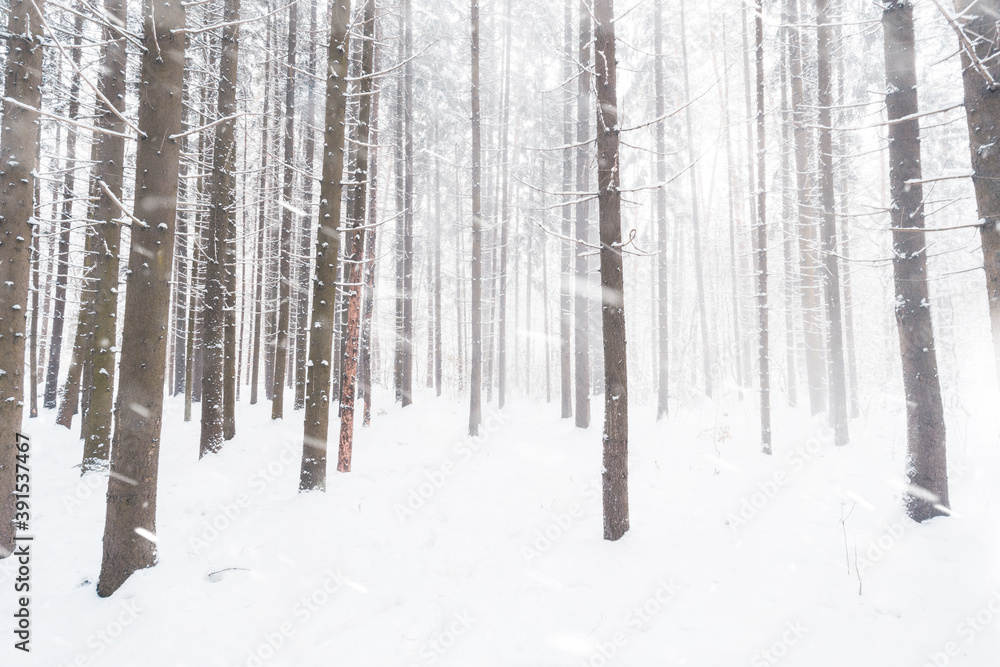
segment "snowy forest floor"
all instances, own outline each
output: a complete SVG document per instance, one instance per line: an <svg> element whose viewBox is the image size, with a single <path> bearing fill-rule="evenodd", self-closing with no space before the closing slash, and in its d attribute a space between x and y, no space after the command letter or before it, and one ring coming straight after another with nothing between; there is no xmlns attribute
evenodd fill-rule
<svg viewBox="0 0 1000 667"><path fill-rule="evenodd" d="M0 665L163 667L455 665L459 666L762 665L922 667L927 664L993 667L1000 663L1000 454L995 396L949 412L949 460L953 516L918 525L906 518L901 503L906 438L901 404L887 404L852 423L853 444L839 450L823 437L825 429L803 409L776 411L774 457L759 454L753 400L686 404L657 424L650 405L632 405L630 443L631 531L617 544L602 540L600 480L602 399L593 399L594 424L584 431L557 417L558 404L521 402L485 413L486 436L466 438L467 403L418 394L415 405L403 411L380 394L372 427L357 430L352 473L330 472L326 493L298 494L302 412L272 423L269 402L237 404L238 436L219 453L198 462L198 420L182 423L182 401L172 397L165 406L157 517L159 564L136 574L108 600L96 597L107 478L79 475L81 444L47 412L31 423L33 488L32 651L28 657L4 642ZM0 586L12 590L15 562L0 561ZM7 590L0 611L10 623L14 600Z"/></svg>

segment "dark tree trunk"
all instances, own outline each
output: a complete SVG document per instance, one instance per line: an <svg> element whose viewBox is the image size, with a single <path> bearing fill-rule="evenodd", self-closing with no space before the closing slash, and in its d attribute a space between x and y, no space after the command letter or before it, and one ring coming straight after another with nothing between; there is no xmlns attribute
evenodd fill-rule
<svg viewBox="0 0 1000 667"><path fill-rule="evenodd" d="M366 212L369 160L370 128L373 86L375 0L365 0L363 18L364 40L362 45L357 134L357 146L352 179L354 193L346 240L349 247L349 270L345 272L347 279L347 331L344 360L344 377L341 388L340 407L340 430L338 464L338 472L350 472L354 427L355 399L361 325L362 266L364 231Z"/></svg>
<svg viewBox="0 0 1000 667"><path fill-rule="evenodd" d="M403 317L403 358L401 403L404 408L413 402L414 333L413 308L413 211L414 207L413 128L413 85L412 0L404 0L404 44L405 48L404 85L405 122L404 143L405 179L404 188Z"/></svg>
<svg viewBox="0 0 1000 667"><path fill-rule="evenodd" d="M282 211L279 256L277 337L275 348L274 374L272 384L272 419L283 419L285 381L289 345L290 303L292 212L290 208L293 194L294 172L292 165L294 158L295 77L298 22L297 23L298 5L289 5L287 52L287 74L285 96L283 159L284 163L281 197L286 204Z"/></svg>
<svg viewBox="0 0 1000 667"><path fill-rule="evenodd" d="M12 0L8 9L7 36L7 55L4 81L3 122L0 126L0 368L9 369L0 374L0 558L9 556L14 548L16 446L23 416L26 309L30 278L30 259L33 231L30 223L34 210L36 154L38 146L37 113L41 103L42 65L42 33L40 12L44 8L43 0Z"/></svg>
<svg viewBox="0 0 1000 667"><path fill-rule="evenodd" d="M616 88L616 68L613 0L595 0L594 11L595 60L597 79L597 152L600 230L600 267L602 294L602 316L604 351L605 407L603 439L603 493L604 539L617 541L629 528L628 483L628 415L626 330L624 303L624 286L620 202L619 123Z"/></svg>
<svg viewBox="0 0 1000 667"><path fill-rule="evenodd" d="M312 327L309 346L309 367L305 408L304 441L299 484L300 491L326 489L327 452L333 359L334 310L336 304L342 185L344 158L346 104L346 81L348 69L349 37L347 29L351 13L349 0L334 0L329 48L327 52L324 127L324 146L315 258L314 282L311 317Z"/></svg>
<svg viewBox="0 0 1000 667"><path fill-rule="evenodd" d="M989 306L998 378L1000 380L1000 191L996 188L1000 176L1000 69L996 60L1000 52L1000 28L996 22L1000 6L999 0L981 0L973 4L970 0L955 0L956 13L962 16L966 37L960 38L966 111L969 131L973 180L978 210ZM969 45L969 36L978 37Z"/></svg>
<svg viewBox="0 0 1000 667"><path fill-rule="evenodd" d="M144 31L139 96L147 102L139 107L139 128L145 135L138 140L135 191L146 195L136 199L134 214L144 225L133 224L125 307L120 383L116 405L116 423L111 458L101 572L97 588L99 596L106 597L115 592L134 571L156 564L156 546L150 538L156 535L156 494L164 383L166 347L165 333L169 326L169 300L178 182L179 144L172 136L180 132L182 113L182 88L186 34L176 32L185 25L184 5L166 0L148 0L144 5Z"/></svg>
<svg viewBox="0 0 1000 667"><path fill-rule="evenodd" d="M236 199L235 162L236 146L235 139L236 83L239 53L238 28L241 0L225 0L217 102L218 119L226 119L215 126L211 196L208 226L208 241L204 249L206 260L205 297L203 303L203 390L199 457L219 451L225 438L226 402L235 399L235 330L230 343L228 334L235 305L235 219Z"/></svg>
<svg viewBox="0 0 1000 667"><path fill-rule="evenodd" d="M94 306L92 360L92 391L83 436L84 444L83 471L107 467L111 447L116 347L121 228L119 223L122 213L115 202L122 200L125 145L123 137L111 135L96 135L97 197L94 264ZM125 37L106 26L103 30L104 49L99 87L105 99L114 101L118 113L124 114L127 58ZM126 126L111 109L103 108L97 120L98 126L121 134ZM111 20L125 23L127 10L125 0L105 0L105 13Z"/></svg>
<svg viewBox="0 0 1000 667"><path fill-rule="evenodd" d="M907 471L911 488L906 497L907 513L918 522L946 513L949 506L945 427L928 289L921 166L915 60L913 9L908 0L882 5L887 87L886 104L888 119L891 207L891 224L893 231L895 294L895 314L898 327L906 405L909 462Z"/></svg>

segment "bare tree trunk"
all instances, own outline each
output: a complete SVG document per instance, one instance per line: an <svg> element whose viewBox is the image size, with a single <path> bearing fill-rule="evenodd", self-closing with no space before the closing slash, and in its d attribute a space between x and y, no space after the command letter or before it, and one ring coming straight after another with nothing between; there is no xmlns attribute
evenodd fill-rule
<svg viewBox="0 0 1000 667"><path fill-rule="evenodd" d="M365 270L365 295L362 316L361 349L361 385L364 401L363 427L370 425L372 396L372 325L374 306L376 267L375 260L376 256L377 220L379 111L381 84L377 79L373 84L371 117L370 124L370 145L369 154L367 224L365 244L366 249ZM377 42L380 36L376 7L376 18L373 22L376 42L373 58L373 71L379 71L381 58L379 46Z"/></svg>
<svg viewBox="0 0 1000 667"><path fill-rule="evenodd" d="M763 0L757 0L755 17L756 69L757 147L757 158L756 171L758 179L757 192L755 253L757 258L756 265L756 296L758 316L758 361L762 452L768 455L772 454L771 439L769 342L768 310L768 267L766 213L766 197L767 175L765 166L766 140L763 30Z"/></svg>
<svg viewBox="0 0 1000 667"><path fill-rule="evenodd" d="M471 109L472 131L472 212L471 307L471 363L469 435L478 436L481 420L482 354L482 242L481 161L480 74L479 33L479 0L471 0Z"/></svg>
<svg viewBox="0 0 1000 667"><path fill-rule="evenodd" d="M560 245L560 363L561 389L561 418L567 419L573 416L573 394L571 324L572 306L571 291L574 281L571 271L571 259L576 244L572 242L572 207L567 203L562 206L562 239ZM567 147L563 152L563 191L570 192L573 188L573 149L568 147L573 143L573 97L571 88L567 88L564 110L563 127L563 143ZM575 65L567 55L571 53L573 42L573 33L572 8L574 0L565 0L565 48L567 56L564 62L564 78L567 83L571 80Z"/></svg>
<svg viewBox="0 0 1000 667"><path fill-rule="evenodd" d="M822 236L824 255L825 302L829 329L827 340L828 348L828 372L830 388L829 412L833 427L835 444L839 446L846 445L849 440L846 371L844 352L841 297L840 270L838 256L836 206L835 202L831 108L832 103L831 31L829 12L829 0L817 0L818 103L819 107L819 153L823 215Z"/></svg>
<svg viewBox="0 0 1000 667"><path fill-rule="evenodd" d="M405 121L404 146L405 173L404 192L403 317L403 358L401 403L404 408L413 402L413 381L414 351L413 340L414 336L413 307L413 211L414 207L413 156L413 85L412 0L403 0L404 22L403 40L405 48L404 85Z"/></svg>
<svg viewBox="0 0 1000 667"><path fill-rule="evenodd" d="M505 32L503 74L503 84L500 136L501 152L500 163L502 184L500 225L499 290L498 343L498 365L497 369L498 391L498 407L502 409L506 402L507 380L507 341L506 337L507 317L507 275L509 223L509 163L510 79L511 41L511 0L505 0Z"/></svg>
<svg viewBox="0 0 1000 667"><path fill-rule="evenodd" d="M294 158L295 76L298 21L298 5L289 5L289 12L284 127L283 161L284 159L282 198L287 205L283 208L279 249L279 271L277 337L275 351L274 374L272 385L272 419L283 419L284 392L289 343L292 215L290 208L293 194L294 176L292 165Z"/></svg>
<svg viewBox="0 0 1000 667"><path fill-rule="evenodd" d="M626 328L624 305L624 285L620 204L619 127L616 79L615 37L613 0L595 0L594 10L595 62L597 97L597 156L600 223L600 263L604 352L605 402L602 485L603 489L604 539L617 541L629 528L628 482L628 414Z"/></svg>
<svg viewBox="0 0 1000 667"><path fill-rule="evenodd" d="M781 164L783 259L784 263L784 284L786 371L787 383L786 398L788 406L795 407L798 403L798 394L796 352L796 339L794 323L794 313L799 281L796 269L793 244L794 232L793 228L791 160L792 122L788 97L788 29L781 30L781 64L779 72L781 92ZM787 5L783 10L782 21L788 25Z"/></svg>
<svg viewBox="0 0 1000 667"><path fill-rule="evenodd" d="M256 244L256 261L257 271L254 304L254 332L252 341L251 384L250 405L257 404L260 379L260 360L262 342L266 344L266 336L262 337L262 318L265 307L264 296L264 288L266 269L264 261L264 253L267 242L267 235L265 226L268 159L268 140L271 70L271 20L269 15L265 32L265 50L267 54L264 66L265 74L260 146L261 160L258 182L260 197L258 212Z"/></svg>
<svg viewBox="0 0 1000 667"><path fill-rule="evenodd" d="M71 428L72 417L79 409L79 387L85 344L88 338L87 333L91 325L89 298L87 292L90 260L89 253L90 247L88 230L85 244L84 269L84 278L79 301L80 305L72 350L71 362L61 396L61 404L56 423ZM66 155L65 171L63 185L62 215L66 232L65 238L67 251L65 257L68 273L69 255L68 251L69 235L73 217L73 204L75 197L76 147L76 131L71 125L67 130ZM68 117L77 121L79 114L80 76L74 73L69 93ZM83 16L77 13L75 20L73 43L74 49L71 57L74 65L79 69L81 53L81 41L83 30Z"/></svg>
<svg viewBox="0 0 1000 667"><path fill-rule="evenodd" d="M590 423L590 359L588 302L590 294L586 243L588 234L587 201L580 201L576 206L575 237L577 242L575 249L575 305L574 348L575 374L575 425L580 428L588 428ZM586 147L582 144L589 139L590 97L590 78L588 69L593 63L590 48L593 37L591 26L591 10L587 0L581 0L579 7L579 40L578 63L583 68L578 75L576 155L576 188L579 193L585 192L590 184L586 168L588 159Z"/></svg>
<svg viewBox="0 0 1000 667"><path fill-rule="evenodd" d="M440 157L435 155L435 228L433 296L434 306L433 324L434 381L436 396L440 397L442 393L442 378L443 374L442 361L442 292L441 260L442 232L441 207L441 180Z"/></svg>
<svg viewBox="0 0 1000 667"><path fill-rule="evenodd" d="M42 34L40 13L44 7L43 0L11 0L8 12L3 111L3 122L0 127L0 214L5 240L0 246L0 368L10 369L0 375L0 504L0 559L8 556L14 551L15 483L17 444L23 415L26 309L30 278L30 259L33 231L30 222L33 216L34 203L38 110L41 104L42 62Z"/></svg>
<svg viewBox="0 0 1000 667"><path fill-rule="evenodd" d="M239 55L238 26L241 0L225 0L217 101L218 118L224 120L215 126L211 202L208 225L208 241L204 249L206 260L205 298L203 302L203 391L199 458L220 450L224 440L225 405L227 397L232 401L235 388L235 361L227 334L230 324L228 304L230 292L235 292L235 284L230 285L230 277L235 278L235 233L236 183L234 174L236 147L235 140L236 82Z"/></svg>
<svg viewBox="0 0 1000 667"><path fill-rule="evenodd" d="M798 195L798 232L801 270L801 288L804 338L811 412L815 415L825 410L827 399L822 325L819 314L822 307L822 288L815 226L810 211L808 148L808 131L806 124L805 100L799 19L798 0L786 0L789 25L789 71L792 85L793 129L795 157L796 188Z"/></svg>
<svg viewBox="0 0 1000 667"><path fill-rule="evenodd" d="M394 383L395 401L401 402L403 394L403 372L405 349L403 320L404 306L404 292L405 216L404 212L405 202L404 193L405 187L404 135L405 99L404 82L398 77L396 85L395 122L395 211L396 215L395 226L395 310ZM399 40L399 62L406 58L405 41Z"/></svg>
<svg viewBox="0 0 1000 667"><path fill-rule="evenodd" d="M185 25L184 5L166 0L151 0L144 4L144 31L139 96L147 102L139 107L139 128L145 135L138 140L135 191L146 193L135 201L134 215L146 225L133 225L125 308L120 382L116 406L116 425L111 455L111 477L108 484L102 565L97 590L100 597L112 595L134 571L156 564L155 538L156 494L165 369L166 337L169 324L169 300L178 182L179 143L171 137L180 132L182 113L182 86L186 35L177 31Z"/></svg>
<svg viewBox="0 0 1000 667"><path fill-rule="evenodd" d="M1000 379L1000 194L996 187L1000 172L1000 97L997 92L1000 70L995 62L1000 51L996 21L1000 6L999 0L981 0L975 4L975 12L971 0L955 0L956 13L963 17L963 26L966 36L960 38L966 113L969 131L973 181L978 211L989 307L998 379ZM967 43L972 35L978 37L971 44Z"/></svg>
<svg viewBox="0 0 1000 667"><path fill-rule="evenodd" d="M315 254L314 290L312 303L308 382L305 408L304 441L299 484L300 491L325 490L333 352L334 310L336 303L343 166L344 162L346 106L346 81L348 69L350 6L349 0L335 0L326 68L326 94L323 163Z"/></svg>
<svg viewBox="0 0 1000 667"><path fill-rule="evenodd" d="M922 521L946 513L949 506L945 427L929 297L923 202L915 60L913 9L908 0L883 5L882 19L886 67L890 181L892 204L890 217L893 234L896 321L898 326L906 405L909 462L907 471L911 487L905 499L908 514L913 520Z"/></svg>
<svg viewBox="0 0 1000 667"><path fill-rule="evenodd" d="M83 432L84 448L82 471L104 469L109 459L112 436L114 384L115 371L121 229L119 224L122 214L114 200L122 201L125 144L123 137L107 134L96 134L96 164L97 198L93 269L94 302L92 360L92 390ZM124 114L127 60L125 37L109 27L103 27L102 38L106 43L102 56L99 88L104 98L113 102L119 114ZM97 126L121 134L126 126L112 110L101 105ZM127 10L125 0L105 0L104 11L109 20L125 25Z"/></svg>
<svg viewBox="0 0 1000 667"><path fill-rule="evenodd" d="M367 147L370 142L370 128L373 86L375 0L365 0L363 17L364 41L362 46L357 133L358 148L355 152L355 162L352 178L354 193L348 231L346 239L350 247L349 271L345 271L348 292L346 317L348 324L344 360L344 378L342 383L340 403L340 428L338 472L350 472L354 429L355 393L361 325L362 264L364 232L363 227L366 219L367 183L369 164Z"/></svg>
<svg viewBox="0 0 1000 667"><path fill-rule="evenodd" d="M305 397L307 369L306 365L309 328L308 324L310 281L311 266L308 259L312 242L312 216L305 216L300 232L298 275L297 319L295 349L295 389L293 410L301 410L305 404ZM305 129L304 164L308 175L304 180L304 210L311 211L313 196L313 180L311 176L314 166L315 142L315 133L310 129ZM306 77L307 95L307 106L305 116L306 124L311 125L316 122L314 77L316 73L317 58L315 46L310 41L307 69L310 76ZM310 0L310 31L314 32L318 29L317 18L317 0Z"/></svg>

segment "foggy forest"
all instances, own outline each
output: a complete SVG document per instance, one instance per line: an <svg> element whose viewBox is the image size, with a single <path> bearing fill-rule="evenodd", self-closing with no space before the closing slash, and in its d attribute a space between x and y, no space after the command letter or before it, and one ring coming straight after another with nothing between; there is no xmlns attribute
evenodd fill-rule
<svg viewBox="0 0 1000 667"><path fill-rule="evenodd" d="M83 0L0 0L0 619L0 667L624 666L995 667L1000 660L1000 314L1000 0Z"/></svg>

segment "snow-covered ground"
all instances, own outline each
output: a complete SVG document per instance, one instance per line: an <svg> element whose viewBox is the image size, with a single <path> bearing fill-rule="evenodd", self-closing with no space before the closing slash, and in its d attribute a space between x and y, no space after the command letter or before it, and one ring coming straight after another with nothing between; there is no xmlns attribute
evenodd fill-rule
<svg viewBox="0 0 1000 667"><path fill-rule="evenodd" d="M608 665L725 667L737 665L997 667L1000 663L1000 458L996 397L948 413L953 516L918 525L906 518L901 505L905 436L900 404L890 402L874 416L852 422L853 444L839 450L829 442L823 426L800 411L776 411L775 456L759 454L752 401L685 405L665 422L655 423L651 406L632 405L630 445L631 531L616 544L602 540L600 484L600 398L593 401L594 424L584 432L558 417L556 404L522 402L487 412L483 437L466 438L467 404L419 394L415 406L402 410L380 395L372 427L358 430L351 474L331 472L326 493L298 494L301 412L282 422L270 422L268 403L238 405L239 435L218 454L198 462L198 420L183 424L181 402L169 399L158 480L158 566L136 574L110 599L97 598L106 482L100 475L79 476L80 445L70 432L52 426L52 413L31 422L33 503L32 652L28 657L3 642L0 665L153 667L356 666L594 666ZM13 628L13 561L0 561L0 612Z"/></svg>

